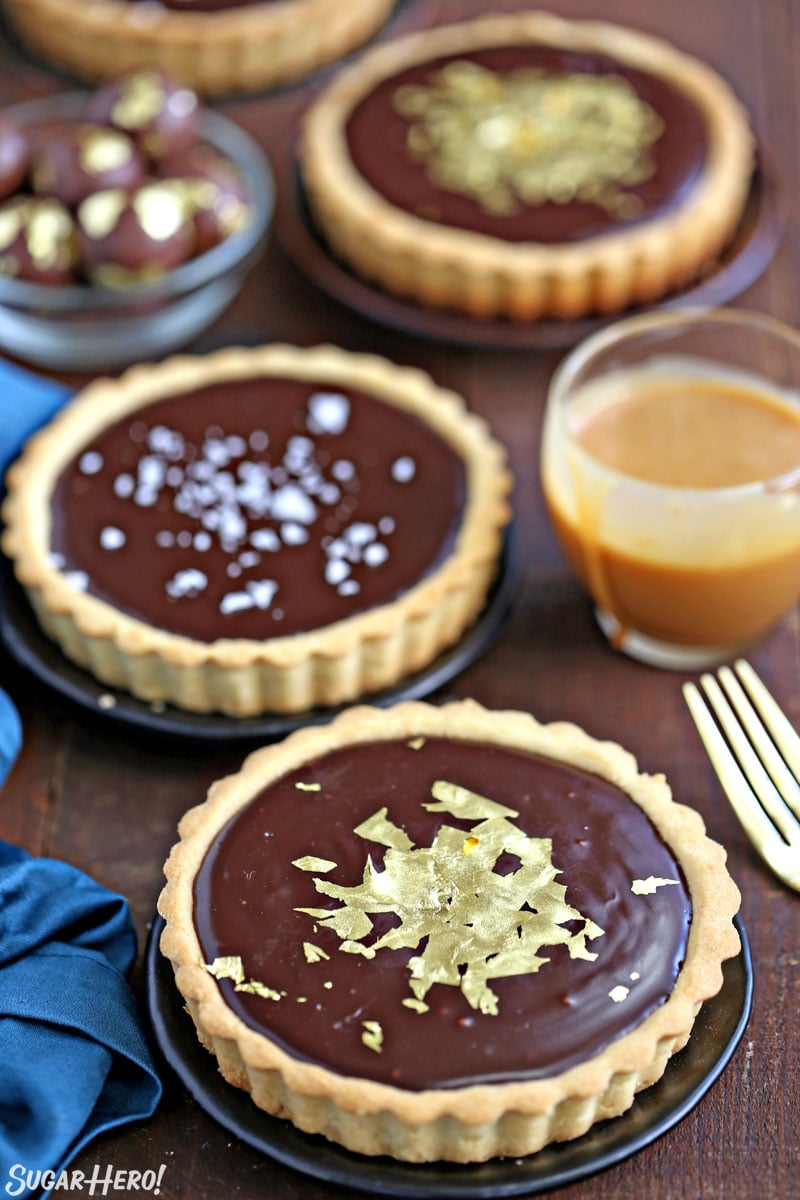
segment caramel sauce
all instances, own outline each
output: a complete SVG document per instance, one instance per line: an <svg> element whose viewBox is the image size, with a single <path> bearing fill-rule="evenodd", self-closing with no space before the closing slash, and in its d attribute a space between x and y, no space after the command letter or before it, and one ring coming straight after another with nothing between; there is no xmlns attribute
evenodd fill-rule
<svg viewBox="0 0 800 1200"><path fill-rule="evenodd" d="M574 435L581 446L595 459L621 473L664 486L684 488L715 488L736 486L782 475L800 466L800 410L780 402L772 393L755 391L734 381L699 377L677 385L675 380L656 377L643 387L641 383L620 394L617 400L575 422Z"/></svg>
<svg viewBox="0 0 800 1200"><path fill-rule="evenodd" d="M620 641L632 630L673 644L741 647L760 636L793 605L800 593L800 436L800 407L764 381L684 369L675 374L640 370L619 374L612 385L594 386L575 398L570 420L573 445L545 454L545 490L553 522L572 566L598 602L620 625ZM738 489L723 500L709 489Z"/></svg>

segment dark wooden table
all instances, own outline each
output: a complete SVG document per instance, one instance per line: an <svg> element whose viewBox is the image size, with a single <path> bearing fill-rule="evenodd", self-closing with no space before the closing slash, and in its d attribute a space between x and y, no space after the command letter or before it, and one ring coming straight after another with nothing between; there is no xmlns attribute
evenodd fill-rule
<svg viewBox="0 0 800 1200"><path fill-rule="evenodd" d="M509 446L517 480L516 503L526 573L512 619L500 641L447 689L454 698L471 696L488 706L527 709L543 720L569 718L599 737L619 740L636 754L644 770L666 772L678 798L695 806L729 852L730 868L742 891L742 918L752 946L756 990L751 1021L728 1067L696 1109L659 1140L620 1164L561 1190L571 1200L780 1200L800 1196L800 900L767 874L729 811L685 709L677 676L635 664L608 649L593 622L588 603L566 567L544 515L537 470L540 424L547 382L563 350L481 348L437 341L389 329L353 313L322 292L297 269L281 244L292 224L291 208L279 208L269 249L236 302L196 349L239 340L284 340L304 345L327 341L425 367L440 383L459 389ZM201 800L211 780L236 768L249 746L188 744L154 740L71 708L0 653L0 681L18 704L24 721L24 751L0 797L0 835L34 852L64 858L129 898L143 946L161 885L161 870L182 811ZM800 322L799 95L794 66L800 59L800 9L794 0L671 0L607 0L601 5L572 0L550 0L549 8L568 16L605 16L664 36L708 60L730 79L752 114L766 161L790 204L786 236L768 271L735 302L770 312L790 322ZM164 1101L152 1121L94 1142L73 1164L90 1174L95 1164L142 1171L166 1165L160 1191L164 1200L228 1196L274 1200L322 1200L356 1193L300 1175L237 1140L211 1119L167 1072ZM256 136L283 177L297 119L324 77L274 93L222 101L217 106ZM751 658L798 725L800 721L800 622L795 610ZM75 82L32 58L0 27L0 104L51 93ZM478 0L404 0L384 35L483 11L521 7L517 0L488 5ZM140 958L132 980L141 995L144 975Z"/></svg>

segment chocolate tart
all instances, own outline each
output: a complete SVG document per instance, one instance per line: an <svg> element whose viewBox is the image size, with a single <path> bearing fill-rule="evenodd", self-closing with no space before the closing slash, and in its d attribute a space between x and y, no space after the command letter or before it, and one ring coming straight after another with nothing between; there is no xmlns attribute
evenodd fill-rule
<svg viewBox="0 0 800 1200"><path fill-rule="evenodd" d="M694 279L726 247L742 218L753 173L754 144L747 116L726 82L704 63L655 38L605 22L564 20L538 12L486 17L383 43L337 74L306 113L301 150L302 178L313 218L332 251L357 274L390 292L426 307L497 318L579 317L653 302Z"/></svg>
<svg viewBox="0 0 800 1200"><path fill-rule="evenodd" d="M289 713L335 705L392 685L430 663L473 624L493 583L508 518L511 480L503 448L456 394L437 387L424 372L327 346L307 350L274 345L171 360L91 384L33 439L8 473L3 546L45 632L75 662L109 685L187 710L243 717L265 712Z"/></svg>
<svg viewBox="0 0 800 1200"><path fill-rule="evenodd" d="M255 90L297 80L351 52L373 35L389 17L395 0L250 0L162 0L161 4L134 0L5 0L5 9L27 43L52 60L93 79L107 79L142 66L157 66L199 91L209 94Z"/></svg>
<svg viewBox="0 0 800 1200"><path fill-rule="evenodd" d="M206 801L183 816L158 908L166 924L160 943L201 1039L229 1083L249 1091L256 1105L358 1153L413 1161L475 1162L534 1153L550 1142L567 1141L629 1108L636 1093L659 1080L670 1057L688 1042L698 1011L723 985L722 963L740 951L733 919L740 901L721 847L707 838L698 813L673 801L665 777L642 775L630 753L566 723L543 726L525 713L488 711L470 700L438 708L412 702L387 710L355 707L320 729L304 729L250 756L239 772L212 785Z"/></svg>

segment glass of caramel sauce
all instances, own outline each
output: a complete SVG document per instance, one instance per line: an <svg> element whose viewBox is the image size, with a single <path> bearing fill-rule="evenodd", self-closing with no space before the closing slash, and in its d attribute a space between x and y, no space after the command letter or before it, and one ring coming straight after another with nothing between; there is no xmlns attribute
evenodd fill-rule
<svg viewBox="0 0 800 1200"><path fill-rule="evenodd" d="M542 483L550 516L566 556L593 599L598 621L613 647L651 665L684 670L699 669L736 655L760 640L800 598L800 333L768 317L742 310L721 310L648 313L622 321L583 342L562 362L550 385L542 442Z"/></svg>

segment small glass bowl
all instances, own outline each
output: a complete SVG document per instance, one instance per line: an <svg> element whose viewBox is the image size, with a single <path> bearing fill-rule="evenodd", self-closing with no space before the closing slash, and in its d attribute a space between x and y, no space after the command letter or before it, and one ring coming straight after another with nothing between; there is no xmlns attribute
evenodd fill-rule
<svg viewBox="0 0 800 1200"><path fill-rule="evenodd" d="M243 175L247 185L252 212L249 223L216 246L148 283L119 290L87 284L52 286L0 276L0 349L31 364L74 371L106 369L160 356L186 344L214 321L238 292L246 274L260 256L273 213L275 197L274 177L262 151L245 131L213 110L205 109L200 130L201 138L230 159ZM56 120L81 120L89 95L73 93L25 103L6 109L9 116L23 126L45 125Z"/></svg>

